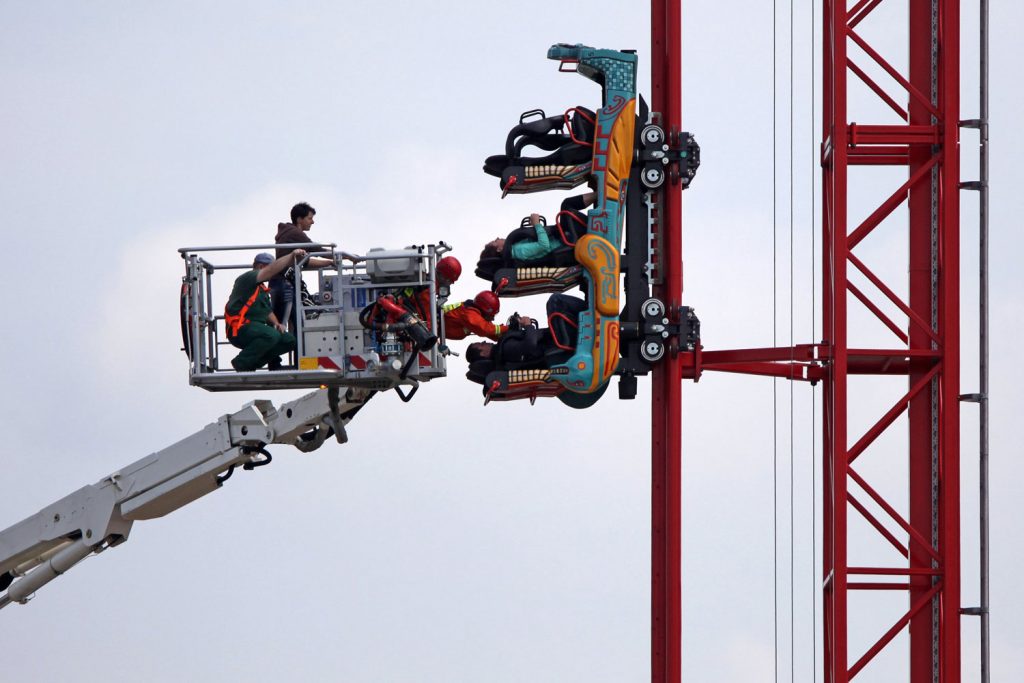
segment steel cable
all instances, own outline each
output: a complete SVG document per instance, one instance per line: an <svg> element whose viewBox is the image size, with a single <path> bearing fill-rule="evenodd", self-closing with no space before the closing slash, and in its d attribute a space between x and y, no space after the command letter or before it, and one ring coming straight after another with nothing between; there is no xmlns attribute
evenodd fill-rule
<svg viewBox="0 0 1024 683"><path fill-rule="evenodd" d="M810 253L811 273L810 289L811 293L811 341L816 340L816 230L815 161L813 152L814 148L815 104L816 100L815 63L815 46L816 28L814 2L810 2L810 87L811 91L809 136L811 143L811 158L809 182L810 194L810 225L811 247ZM818 602L816 589L817 525L816 494L817 474L816 463L816 390L812 384L811 391L811 421L810 425L811 439L811 514L812 524L810 564L812 598L811 602L812 624L811 638L812 660L812 683L817 682L817 649L816 645L817 631L816 611Z"/></svg>
<svg viewBox="0 0 1024 683"><path fill-rule="evenodd" d="M793 355L794 331L794 135L794 0L790 0L789 5L789 188L789 329L790 367L794 365L795 359ZM794 413L795 380L791 377L789 383L789 431L790 461L789 459L790 491L789 510L790 568L790 647L791 683L795 680L795 527L794 504L795 499L794 484L795 480Z"/></svg>
<svg viewBox="0 0 1024 683"><path fill-rule="evenodd" d="M773 0L772 7L772 181L772 346L777 347L777 30L777 0ZM773 442L772 464L773 486L773 631L774 669L774 682L778 683L779 668L778 609L779 596L778 585L778 444L777 421L777 378L772 378L772 427Z"/></svg>

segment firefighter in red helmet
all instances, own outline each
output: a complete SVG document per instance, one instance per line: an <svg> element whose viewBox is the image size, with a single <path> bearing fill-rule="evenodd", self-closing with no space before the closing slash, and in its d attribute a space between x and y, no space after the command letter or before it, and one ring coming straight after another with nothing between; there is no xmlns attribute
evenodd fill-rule
<svg viewBox="0 0 1024 683"><path fill-rule="evenodd" d="M452 256L446 256L438 261L435 269L437 286L442 287L447 287L457 281L461 274L462 270L462 266L458 259Z"/></svg>
<svg viewBox="0 0 1024 683"><path fill-rule="evenodd" d="M430 289L428 285L416 287L409 287L397 293L397 298L401 304L416 314L424 323L429 330L433 316L431 308ZM437 296L440 301L448 297L450 285L457 281L461 274L462 268L460 261L452 256L447 256L437 261L434 270Z"/></svg>
<svg viewBox="0 0 1024 683"><path fill-rule="evenodd" d="M444 309L445 328L446 338L456 340L465 338L470 335L476 335L496 340L508 330L508 325L493 322L494 318L500 310L500 300L493 292L485 290L476 295L473 299L454 304L446 305ZM520 319L523 325L529 325L533 321L529 318L521 315Z"/></svg>

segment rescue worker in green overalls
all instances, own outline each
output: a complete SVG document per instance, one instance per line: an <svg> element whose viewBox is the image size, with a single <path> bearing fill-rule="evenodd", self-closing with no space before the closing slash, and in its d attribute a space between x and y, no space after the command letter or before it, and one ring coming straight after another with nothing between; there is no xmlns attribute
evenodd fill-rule
<svg viewBox="0 0 1024 683"><path fill-rule="evenodd" d="M306 250L297 249L275 260L270 253L260 253L254 258L253 269L242 274L235 281L225 309L225 320L229 343L243 351L230 362L236 371L253 371L266 365L270 371L282 369L281 355L296 348L296 338L288 333L273 313L271 301L265 282L306 256Z"/></svg>

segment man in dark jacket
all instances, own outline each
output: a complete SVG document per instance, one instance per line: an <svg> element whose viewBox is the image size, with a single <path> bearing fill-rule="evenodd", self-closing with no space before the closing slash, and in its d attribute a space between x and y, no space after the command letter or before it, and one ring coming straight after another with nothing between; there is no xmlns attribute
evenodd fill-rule
<svg viewBox="0 0 1024 683"><path fill-rule="evenodd" d="M307 203L303 202L291 207L291 223L279 223L275 240L275 244L311 244L310 250L318 250L320 245L313 243L307 234L314 223L315 209ZM294 284L282 271L269 280L269 287L275 316L284 324L295 330L293 310L294 302ZM275 254L278 258L291 254L295 247L278 247ZM309 267L322 267L331 263L325 259L310 259Z"/></svg>
<svg viewBox="0 0 1024 683"><path fill-rule="evenodd" d="M320 243L314 243L306 233L311 229L315 221L316 210L308 203L302 202L292 207L290 214L291 223L279 223L275 241L277 245L297 244L308 244L307 251L322 251ZM295 298L294 283L283 272L268 281L275 315L282 322L295 329L295 317L294 302ZM321 268L333 265L333 260L324 258L310 258L304 268ZM278 247L275 254L279 258L285 256L292 252L296 247ZM359 262L360 258L343 253L343 257L353 262Z"/></svg>

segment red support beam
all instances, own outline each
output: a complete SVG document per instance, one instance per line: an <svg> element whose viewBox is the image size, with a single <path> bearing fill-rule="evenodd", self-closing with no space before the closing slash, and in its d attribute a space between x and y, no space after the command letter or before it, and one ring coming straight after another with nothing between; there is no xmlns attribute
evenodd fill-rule
<svg viewBox="0 0 1024 683"><path fill-rule="evenodd" d="M868 74L855 64L852 60L848 60L848 66L851 71L874 92L903 120L907 120L908 115L904 108L886 93L883 88L876 83Z"/></svg>
<svg viewBox="0 0 1024 683"><path fill-rule="evenodd" d="M924 575L931 576L936 576L940 573L936 570L915 568L887 568L865 567L849 567L847 571L850 575L904 576Z"/></svg>
<svg viewBox="0 0 1024 683"><path fill-rule="evenodd" d="M823 659L825 683L848 683L847 615L848 611L847 560L847 381L848 377L847 304L847 193L848 165L847 66L848 62L846 33L848 21L846 0L824 0L823 23L823 73L822 134L824 154L822 164L822 326L823 338L830 348L831 363L823 385L823 544Z"/></svg>
<svg viewBox="0 0 1024 683"><path fill-rule="evenodd" d="M905 557L909 557L909 552L905 546L856 498L852 494L848 494L848 501L852 507L882 535L899 553Z"/></svg>
<svg viewBox="0 0 1024 683"><path fill-rule="evenodd" d="M909 189L915 186L933 166L937 162L937 158L933 158L929 163L919 169L874 212L851 234L848 240L848 248L852 249L898 207L906 199Z"/></svg>
<svg viewBox="0 0 1024 683"><path fill-rule="evenodd" d="M908 343L908 337L895 323L858 288L848 281L846 288L888 328L905 344Z"/></svg>
<svg viewBox="0 0 1024 683"><path fill-rule="evenodd" d="M681 394L682 356L672 349L652 373L652 471L651 612L651 683L679 683L681 676ZM681 0L651 0L651 109L662 114L662 122L667 134L681 129ZM654 295L666 304L669 311L678 311L682 301L681 185L667 182L662 192L661 228L662 282L654 288Z"/></svg>
<svg viewBox="0 0 1024 683"><path fill-rule="evenodd" d="M861 438L849 451L848 460L850 464L884 431L906 410L908 405L918 396L925 386L937 373L940 366L936 365L924 378L916 382L906 395L899 400Z"/></svg>
<svg viewBox="0 0 1024 683"><path fill-rule="evenodd" d="M911 401L908 409L909 423L909 518L918 536L933 541L937 532L933 516L932 486L937 475L936 451L938 444L930 424L937 410L935 386L930 384L929 391ZM928 183L911 188L909 196L909 306L919 320L934 323L932 280L933 263L932 234L938 217L931 212L936 190L935 178L930 175ZM934 67L931 49L933 39L930 16L931 2L910 3L910 79L931 94ZM937 667L932 642L938 638L937 614L933 608L915 614L910 623L910 681L932 681ZM941 339L937 330L919 323L910 328L910 344L912 348L923 348ZM910 121L918 123L930 122L933 111L916 97L909 102ZM933 160L931 150L918 147L910 149L910 172L915 173ZM935 579L931 577L911 577L911 600L918 600L931 591ZM932 562L925 549L930 543L911 538L911 564L919 566ZM915 384L925 378L928 368L922 363L913 363L909 380Z"/></svg>
<svg viewBox="0 0 1024 683"><path fill-rule="evenodd" d="M848 680L855 676L916 616L927 611L923 609L939 591L942 583L936 583L927 593L916 600L908 612L899 620L851 667L848 673ZM959 681L959 673L955 679Z"/></svg>
<svg viewBox="0 0 1024 683"><path fill-rule="evenodd" d="M852 253L847 253L846 258L852 264L873 284L894 304L904 312L917 327L913 328L930 336L934 341L938 342L939 337L929 326L919 312L914 310L912 305L908 306L900 297Z"/></svg>

